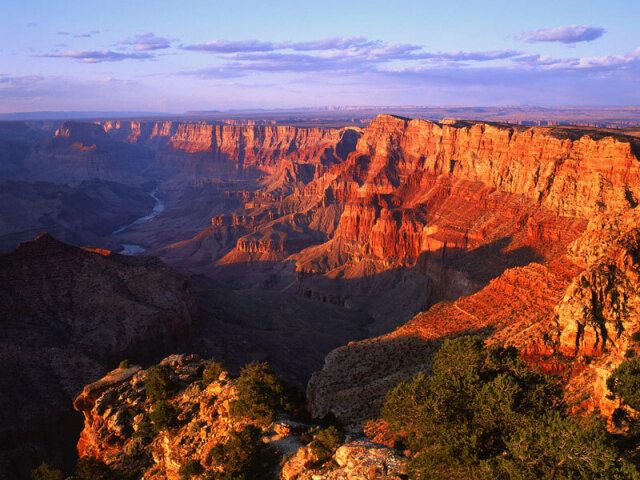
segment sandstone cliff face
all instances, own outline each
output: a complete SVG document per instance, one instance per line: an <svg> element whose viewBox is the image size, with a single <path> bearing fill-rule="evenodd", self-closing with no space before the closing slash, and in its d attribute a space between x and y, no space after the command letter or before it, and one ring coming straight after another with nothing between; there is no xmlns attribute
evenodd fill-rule
<svg viewBox="0 0 640 480"><path fill-rule="evenodd" d="M590 410L597 408L607 416L619 405L607 397L606 379L624 359L627 352L636 348L631 336L640 330L639 314L640 304L640 215L636 209L622 214L594 217L590 222L585 234L572 245L569 251L570 258L583 269L574 279L564 293L562 300L557 304L548 330L549 344L556 353L572 359L576 367L568 372L569 376L567 387L569 397L573 402L574 408Z"/></svg>
<svg viewBox="0 0 640 480"><path fill-rule="evenodd" d="M466 334L482 334L490 344L496 342L517 346L531 364L561 378L565 386L568 404L575 411L599 409L603 415L610 415L619 403L608 398L606 379L623 360L627 351L637 349L630 337L640 329L637 310L640 304L638 258L640 237L638 212L633 209L619 215L593 217L585 232L569 247L567 256L558 256L542 264L535 263L506 271L478 292L450 303L441 303L418 315L394 332L371 340L359 342L333 351L327 357L323 369L312 376L307 391L315 416L332 412L345 421L357 423L377 415L385 393L399 382L407 380L421 370L429 370L431 357L444 338Z"/></svg>
<svg viewBox="0 0 640 480"><path fill-rule="evenodd" d="M201 174L226 173L253 175L276 172L284 161L294 164L306 164L329 165L343 161L348 153L352 151L360 134L359 130L354 128L333 129L262 125L217 125L200 122L162 122L148 123L119 121L101 123L104 130L116 138L140 145L150 146L163 151L166 157L171 151L195 154L198 161L194 163L183 159L189 169L193 169ZM171 162L171 158L167 157L167 162Z"/></svg>
<svg viewBox="0 0 640 480"><path fill-rule="evenodd" d="M382 116L370 123L341 171L326 179L335 192L340 184L345 194L337 194L345 203L336 234L342 243L329 242L345 254L343 271L355 254L376 259L381 270L400 264L421 266L420 258L428 252L426 272L433 272L436 264L459 268L480 282L468 282L465 295L450 303L438 303L391 334L345 346L328 354L323 369L312 376L307 392L315 415L332 412L348 423L375 417L387 389L429 367L430 358L445 337L473 333L485 335L489 341L518 345L527 357L551 373L563 373L574 405L596 390L595 401L584 405L587 409L606 405L604 380L629 346L629 335L637 330L636 201L640 184L637 142L632 139L576 135L559 130L517 128L460 122L447 125ZM298 270L321 273L341 265L340 261L327 269L327 255L318 247L315 254L299 258ZM579 356L603 356L587 369ZM441 259L434 264L432 252L438 252Z"/></svg>
<svg viewBox="0 0 640 480"><path fill-rule="evenodd" d="M380 258L416 258L420 252L439 249L444 246L465 248L482 243L505 221L528 224L531 207L554 216L587 218L600 211L630 208L640 193L640 165L634 153L634 144L611 137L595 140L588 136L561 138L550 131L479 124L440 125L420 120L409 120L388 116L379 116L365 130L352 154L331 183L331 196L348 199L335 236L366 246L365 250ZM433 210L441 209L446 201L455 209L455 204L468 203L485 216L502 213L504 218L478 225L478 219L471 218L464 224L439 225ZM534 223L529 234L534 237L544 235Z"/></svg>
<svg viewBox="0 0 640 480"><path fill-rule="evenodd" d="M40 139L29 151L25 152L17 162L21 171L19 176L19 180L38 181L45 181L64 184L74 184L85 180L102 179L132 185L139 185L147 181L142 173L149 165L151 158L150 152L146 149L118 141L107 134L101 126L88 122L70 122L63 122L52 137Z"/></svg>
<svg viewBox="0 0 640 480"><path fill-rule="evenodd" d="M126 257L105 251L90 251L66 245L44 234L35 240L21 244L14 252L0 255L0 392L1 440L4 446L13 438L11 447L3 451L3 457L14 458L27 471L33 461L47 453L55 458L75 436L78 425L70 409L71 401L85 383L104 374L108 366L127 358L147 358L177 346L189 336L199 316L189 282L155 258Z"/></svg>

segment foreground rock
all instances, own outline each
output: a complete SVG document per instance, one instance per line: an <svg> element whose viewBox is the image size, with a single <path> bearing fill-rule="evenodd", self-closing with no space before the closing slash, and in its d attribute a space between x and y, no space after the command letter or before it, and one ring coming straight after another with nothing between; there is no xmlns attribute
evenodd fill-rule
<svg viewBox="0 0 640 480"><path fill-rule="evenodd" d="M187 465L191 466L193 478L205 478L209 475L225 472L225 466L215 460L220 458L215 452L241 430L253 426L260 429L260 441L272 457L260 471L261 477L288 480L358 480L381 479L398 480L404 473L407 461L397 450L359 438L349 439L327 458L319 458L309 442L318 430L317 426L299 423L283 417L268 425L261 424L247 417L240 417L232 413L232 404L238 397L237 382L224 372L210 383L202 376L209 363L193 355L172 355L159 363L166 368L177 389L172 392L167 402L175 413L175 420L160 431L148 431L150 418L159 403L153 403L146 395L149 370L142 371L137 367L115 370L99 381L87 386L75 402L75 407L84 414L84 427L78 443L78 452L82 458L103 464L118 477L177 480L182 478ZM242 445L242 449L251 450L251 445Z"/></svg>
<svg viewBox="0 0 640 480"><path fill-rule="evenodd" d="M337 449L332 460L319 467L314 463L314 459L308 448L303 447L289 460L283 465L282 480L370 480L374 479L387 480L399 480L406 477L406 458L402 457L396 449L373 443L366 439L359 439L346 443Z"/></svg>

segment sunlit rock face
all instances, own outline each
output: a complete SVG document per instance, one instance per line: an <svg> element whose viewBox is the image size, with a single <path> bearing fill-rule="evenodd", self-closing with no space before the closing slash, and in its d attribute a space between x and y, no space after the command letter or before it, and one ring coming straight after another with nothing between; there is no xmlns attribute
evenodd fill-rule
<svg viewBox="0 0 640 480"><path fill-rule="evenodd" d="M348 152L352 150L360 134L360 130L356 128L333 129L329 128L307 128L287 126L253 125L217 125L206 123L171 121L158 122L118 121L107 121L101 125L110 136L137 145L150 147L160 152L167 163L175 160L171 154L180 153L193 154L198 162L192 162L182 157L188 168L203 174L219 173L253 175L272 173L278 170L283 162L294 164L330 165L344 160Z"/></svg>
<svg viewBox="0 0 640 480"><path fill-rule="evenodd" d="M356 423L376 415L386 390L429 366L430 358L444 338L473 332L486 336L490 342L512 343L522 349L526 357L548 371L567 376L570 397L576 400L597 390L593 401L581 403L583 408L606 407L604 378L622 359L632 333L637 330L636 209L640 183L637 139L557 129L529 129L463 122L444 125L381 115L367 128L334 183L343 185L345 204L335 235L344 251L357 251L360 258L376 258L392 265L423 266L432 282L452 294L452 302L436 304L392 333L339 348L326 357L324 368L312 377L307 392L315 415L332 412L345 421ZM302 271L321 271L324 264L317 256L297 265ZM456 276L435 269L434 252L442 259L440 266L457 266L464 275ZM586 367L581 357L603 358Z"/></svg>
<svg viewBox="0 0 640 480"><path fill-rule="evenodd" d="M231 414L231 404L239 397L236 382L226 371L209 383L203 382L202 375L207 362L194 355L171 355L161 361L176 388L167 400L176 413L175 425L159 432L147 433L148 438L142 441L140 433L154 407L147 397L145 391L149 371L136 366L113 370L100 380L86 386L74 402L74 407L84 415L84 426L77 446L80 457L96 459L104 463L116 474L148 479L181 479L180 469L191 460L200 465L203 474L224 473L224 465L217 464L212 451L227 442L233 433L252 425L260 430L260 441L268 447L274 457L268 471L261 472L269 477L287 480L328 480L369 478L373 473L378 479L399 480L406 472L406 459L398 450L370 441L363 437L346 439L329 459L320 459L307 443L320 428L316 425L301 423L282 415L269 425L257 424L253 419Z"/></svg>

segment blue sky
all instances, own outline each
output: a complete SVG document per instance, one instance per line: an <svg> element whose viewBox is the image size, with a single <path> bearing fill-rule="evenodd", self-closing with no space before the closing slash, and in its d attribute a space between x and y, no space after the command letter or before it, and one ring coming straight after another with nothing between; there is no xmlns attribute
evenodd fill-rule
<svg viewBox="0 0 640 480"><path fill-rule="evenodd" d="M0 112L51 110L128 110L174 112L217 109L297 107L331 105L640 105L640 83L640 2L628 0L599 1L541 0L536 2L500 1L325 1L320 2L288 1L109 1L24 0L4 3L0 23Z"/></svg>

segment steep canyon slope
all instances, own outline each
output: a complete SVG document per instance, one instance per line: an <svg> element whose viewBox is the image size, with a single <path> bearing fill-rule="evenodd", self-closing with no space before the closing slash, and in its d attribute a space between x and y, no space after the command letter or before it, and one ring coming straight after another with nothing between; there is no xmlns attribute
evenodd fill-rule
<svg viewBox="0 0 640 480"><path fill-rule="evenodd" d="M367 213L366 207L353 215L351 232L363 235L349 239L368 245L370 254L376 257L377 231L390 232L393 246L419 245L413 252L438 252L443 264L469 274L480 283L448 302L439 303L390 334L337 349L327 357L324 368L311 379L308 390L314 414L321 415L331 411L345 421L356 422L375 415L385 391L399 381L429 367L430 356L444 338L471 332L484 333L490 340L514 344L524 349L531 361L555 372L564 372L576 408L606 406L604 379L621 360L638 325L633 319L638 292L633 289L636 268L636 211L640 174L636 139L603 137L596 132L578 132L559 129L527 129L460 123L440 127L425 122L388 119L373 140L362 146L366 133L351 160L373 166L374 180L369 188L385 190L393 177L387 165L393 165L399 187L408 171L397 167L418 164L418 202L410 204L413 209L425 208L424 220L408 231L401 222L387 222L385 213ZM444 184L454 187L430 204L431 185ZM505 264L511 254L520 261L520 265ZM405 246L403 260L417 256ZM372 179L370 166L366 178Z"/></svg>

